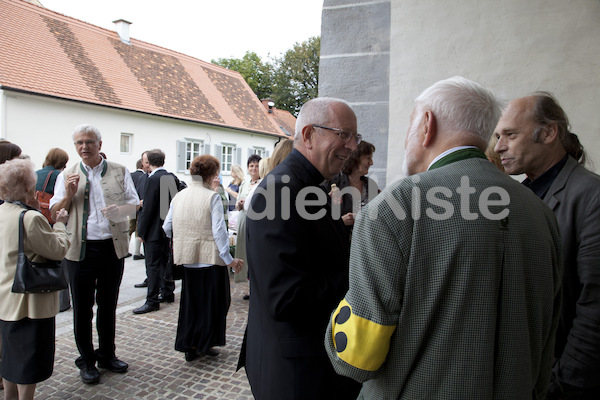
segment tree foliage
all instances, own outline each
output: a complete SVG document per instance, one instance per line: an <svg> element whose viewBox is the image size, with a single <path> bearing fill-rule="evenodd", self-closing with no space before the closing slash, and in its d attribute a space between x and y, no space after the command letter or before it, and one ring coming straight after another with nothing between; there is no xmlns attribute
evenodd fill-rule
<svg viewBox="0 0 600 400"><path fill-rule="evenodd" d="M242 59L230 58L211 60L215 64L239 72L243 77L257 96L261 99L270 98L274 101L277 108L287 110L296 116L303 103L318 96L318 79L320 48L320 37L312 37L302 43L295 43L292 48L284 53L281 57L263 61L256 53L247 51Z"/></svg>
<svg viewBox="0 0 600 400"><path fill-rule="evenodd" d="M273 76L272 65L268 63L264 63L258 55L254 52L247 51L241 59L231 58L222 58L210 61L214 64L239 72L259 99L270 97L273 83L272 82Z"/></svg>

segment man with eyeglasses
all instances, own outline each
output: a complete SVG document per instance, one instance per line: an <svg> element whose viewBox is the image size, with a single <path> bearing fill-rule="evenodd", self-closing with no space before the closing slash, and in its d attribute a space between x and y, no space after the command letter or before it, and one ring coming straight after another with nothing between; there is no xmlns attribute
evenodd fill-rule
<svg viewBox="0 0 600 400"><path fill-rule="evenodd" d="M68 232L71 239L71 245L65 259L73 302L74 337L80 356L75 362L79 368L82 381L87 384L99 383L99 372L96 366L118 373L127 372L128 364L118 359L115 354L116 308L124 266L124 258L128 253L129 242L128 227L128 216L134 217L140 202L129 171L123 166L106 160L100 155L102 140L98 129L90 125L80 125L74 129L73 139L76 150L82 161L65 170L57 177L54 195L50 202L52 214L62 208L69 210ZM99 346L95 351L92 336L92 322L94 299L97 304L97 326Z"/></svg>
<svg viewBox="0 0 600 400"><path fill-rule="evenodd" d="M272 170L257 188L251 203L247 221L247 251L251 292L247 332L240 359L240 367L244 365L255 399L355 399L360 387L358 383L335 373L326 355L322 339L330 313L347 289L349 246L347 233L341 220L332 218L330 199L320 183L339 173L344 162L357 147L360 137L357 132L356 115L344 100L330 98L319 98L308 101L302 108L297 118L294 148L284 161ZM273 210L274 218L256 217L266 210ZM304 199L307 205L301 210L300 204ZM270 189L275 196L264 195Z"/></svg>

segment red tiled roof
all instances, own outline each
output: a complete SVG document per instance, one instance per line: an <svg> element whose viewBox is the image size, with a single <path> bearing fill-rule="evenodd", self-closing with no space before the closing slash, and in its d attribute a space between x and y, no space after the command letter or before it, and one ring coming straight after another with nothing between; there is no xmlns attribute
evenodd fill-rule
<svg viewBox="0 0 600 400"><path fill-rule="evenodd" d="M131 46L122 42L117 33L77 20L21 0L0 0L0 87L94 104L224 126L272 135L287 137L279 124L272 121L261 103L239 73L154 45L130 38Z"/></svg>

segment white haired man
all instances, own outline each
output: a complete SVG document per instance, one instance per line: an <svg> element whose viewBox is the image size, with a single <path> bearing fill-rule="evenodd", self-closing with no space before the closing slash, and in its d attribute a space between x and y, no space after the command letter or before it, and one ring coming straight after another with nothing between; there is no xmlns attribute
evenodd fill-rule
<svg viewBox="0 0 600 400"><path fill-rule="evenodd" d="M274 168L258 186L253 196L247 216L247 252L251 290L247 334L247 346L242 348L240 364L245 366L253 394L257 400L280 399L355 399L360 386L350 379L337 375L330 364L323 346L322 337L330 313L347 289L349 244L348 235L340 218L334 219L327 193L318 185L339 173L344 162L360 141L355 114L347 103L339 99L317 98L304 104L297 119L294 148L284 161ZM272 217L258 217L264 211L273 212ZM303 193L308 207L301 207ZM275 195L264 194L270 191Z"/></svg>
<svg viewBox="0 0 600 400"><path fill-rule="evenodd" d="M116 310L120 284L123 275L124 259L127 255L129 246L128 217L135 217L135 212L139 204L139 199L129 172L124 166L105 160L100 154L102 141L99 129L85 124L75 128L73 139L76 150L82 161L65 170L57 177L54 195L50 202L52 215L62 208L69 211L67 230L71 239L71 245L65 259L73 302L74 337L81 356L75 362L80 369L81 380L89 384L99 383L99 373L96 366L115 372L122 373L128 369L128 364L115 357ZM92 321L94 300L97 304L97 326L99 346L94 350L92 335Z"/></svg>
<svg viewBox="0 0 600 400"><path fill-rule="evenodd" d="M492 93L478 84L460 76L435 83L416 99L406 141L405 170L410 176L387 187L357 215L351 246L349 290L333 314L325 338L328 354L337 372L363 382L360 399L526 399L543 399L549 387L555 332L559 317L562 268L558 227L550 210L527 189L501 172L486 158L484 151L500 114L500 105Z"/></svg>

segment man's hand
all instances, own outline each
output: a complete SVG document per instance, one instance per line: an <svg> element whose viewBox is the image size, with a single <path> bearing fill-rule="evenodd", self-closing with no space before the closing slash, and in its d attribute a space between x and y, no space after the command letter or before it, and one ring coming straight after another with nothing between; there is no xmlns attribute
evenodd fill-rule
<svg viewBox="0 0 600 400"><path fill-rule="evenodd" d="M65 197L69 199L72 199L75 195L77 191L78 187L79 179L80 179L78 174L76 173L71 173L66 176L65 183Z"/></svg>
<svg viewBox="0 0 600 400"><path fill-rule="evenodd" d="M111 220L115 220L120 215L119 210L119 208L115 205L113 204L101 209L102 214L108 219Z"/></svg>

